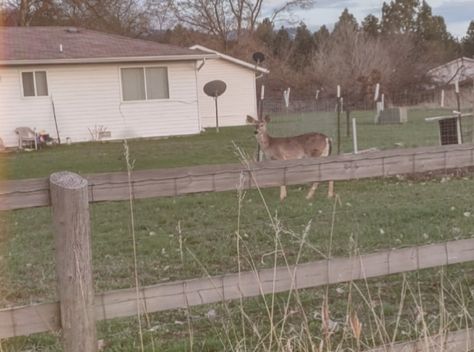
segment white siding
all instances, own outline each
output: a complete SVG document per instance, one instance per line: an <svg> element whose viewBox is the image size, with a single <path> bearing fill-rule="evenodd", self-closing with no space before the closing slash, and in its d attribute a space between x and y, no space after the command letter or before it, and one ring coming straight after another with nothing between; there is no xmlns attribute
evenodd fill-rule
<svg viewBox="0 0 474 352"><path fill-rule="evenodd" d="M198 83L199 111L202 127L215 127L215 108L214 99L204 94L203 87L207 82L218 79L224 81L227 86L226 92L222 96L218 98L219 122L219 126L228 126L245 125L246 115L256 116L257 109L256 100L255 75L254 71L222 59L208 60L198 73Z"/></svg>
<svg viewBox="0 0 474 352"><path fill-rule="evenodd" d="M461 61L461 59L457 59L430 71L431 77L438 83L443 84L447 84L448 82L452 84L457 80L462 81L474 78L474 60L470 59L465 59Z"/></svg>
<svg viewBox="0 0 474 352"><path fill-rule="evenodd" d="M51 97L22 97L20 72L27 70L46 70L49 92L54 101L60 134L63 142L68 137L74 142L88 141L92 139L89 130L101 125L105 126L111 133L111 139L195 134L200 132L197 101L195 63L190 61L181 63L162 63L155 65L168 67L170 99L134 102L121 102L120 69L126 65L66 65L20 68L0 68L0 136L7 146L16 146L17 140L13 130L17 127L24 126L44 130L56 137L51 101Z"/></svg>

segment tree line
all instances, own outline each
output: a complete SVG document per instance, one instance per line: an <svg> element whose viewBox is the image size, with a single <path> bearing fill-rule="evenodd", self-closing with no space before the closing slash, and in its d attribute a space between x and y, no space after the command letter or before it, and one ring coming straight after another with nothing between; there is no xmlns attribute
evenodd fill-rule
<svg viewBox="0 0 474 352"><path fill-rule="evenodd" d="M372 95L375 84L380 83L384 92L394 95L421 89L426 86L428 79L425 72L430 68L461 56L474 57L474 21L470 22L466 35L459 41L448 32L443 16L433 15L431 6L424 0L392 0L382 4L380 19L370 13L360 24L348 9L344 10L332 28L323 25L315 31L310 30L311 25L301 22L296 25L279 26L275 24L290 21L292 10L309 8L315 5L313 0L289 0L270 10L268 0L6 0L0 8L1 21L6 25L26 26L37 25L55 25L78 26L184 46L198 43L249 61L253 52L260 51L266 55L265 65L272 71L266 80L267 90L278 97L288 86L300 96L311 97L317 89L323 94L333 95L337 85L342 85L346 95L355 100L366 99ZM268 16L262 19L264 5Z"/></svg>

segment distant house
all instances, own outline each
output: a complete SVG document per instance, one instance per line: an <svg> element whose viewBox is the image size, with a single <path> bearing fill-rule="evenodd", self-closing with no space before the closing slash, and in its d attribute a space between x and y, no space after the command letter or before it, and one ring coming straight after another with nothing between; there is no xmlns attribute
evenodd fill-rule
<svg viewBox="0 0 474 352"><path fill-rule="evenodd" d="M451 61L447 63L434 68L428 71L428 75L433 79L433 81L439 85L443 85L454 84L454 82L458 81L461 83L470 80L474 79L474 59L466 57L462 57Z"/></svg>
<svg viewBox="0 0 474 352"><path fill-rule="evenodd" d="M206 95L203 90L204 85L208 82L214 80L221 80L225 82L227 86L227 91L218 99L219 119L219 126L229 126L244 125L246 120L246 115L257 116L256 78L264 74L270 73L267 69L260 67L255 67L255 65L218 52L200 45L194 45L190 49L217 55L218 59L206 60L205 64L199 69L197 74L199 105L199 113L203 127L215 127L215 108L214 99Z"/></svg>
<svg viewBox="0 0 474 352"><path fill-rule="evenodd" d="M201 131L198 102L202 98L197 88L198 82L196 75L198 65L204 61L210 67L210 59L217 58L216 54L82 29L59 27L0 27L0 137L8 147L18 144L14 129L21 126L44 130L56 138L55 115L59 134L63 142L67 139L73 142L87 141L97 138L99 131L104 139L110 139L195 134Z"/></svg>

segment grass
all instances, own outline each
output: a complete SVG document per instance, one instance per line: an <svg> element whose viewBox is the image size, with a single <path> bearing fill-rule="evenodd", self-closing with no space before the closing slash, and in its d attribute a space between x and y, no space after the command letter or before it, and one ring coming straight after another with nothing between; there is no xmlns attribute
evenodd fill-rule
<svg viewBox="0 0 474 352"><path fill-rule="evenodd" d="M304 200L306 187L289 187L289 198L283 203L278 202L278 189L262 190L264 202L257 191L249 191L243 195L233 192L202 194L172 198L139 200L135 202L135 228L140 285L147 285L163 281L217 274L252 269L252 260L261 268L284 264L282 252L290 263L321 259L330 250L336 256L350 255L356 249L364 253L382 249L474 237L473 174L449 177L375 179L336 183L338 203L325 199L326 185L320 187L313 202ZM144 334L147 350L179 351L188 350L207 351L234 350L240 344L247 350L259 345L259 340L269 343L266 332L273 330L270 321L288 320L285 330L285 344L293 336L300 336L298 344L309 343L307 333L299 331L308 323L315 342L320 343L323 322L319 314L325 297L329 297L329 306L340 326L345 326L344 319L349 306L357 310L365 325L363 344L369 346L385 341L369 330L369 321L376 331L376 315L384 314L388 331L398 331L398 338L420 336L421 323L413 324L413 309L417 310L417 296L432 312L431 332L441 325L449 327L472 325L472 317L464 320L463 307L473 312L473 263L450 267L440 276L440 269L417 272L406 276L397 275L360 284L360 291L348 305L348 291L357 289L349 284L329 288L329 296L324 289L302 291L298 299L292 294L290 310L285 309L287 294L276 295L274 317L265 313L265 300L260 298L220 305L209 306L150 315ZM4 283L0 288L1 305L48 301L55 299L54 259L50 209L38 208L11 212L0 219L4 229L0 244L0 275ZM252 155L255 145L251 127L221 128L219 135L211 130L197 136L128 142L137 169L217 163L238 162L232 140ZM93 261L96 290L101 291L134 286L134 262L129 226L129 210L127 202L95 204L91 206L93 233ZM122 143L90 143L46 149L36 153L15 153L2 158L2 163L7 164L6 178L25 178L46 176L54 171L66 169L82 173L126 170ZM360 147L392 148L394 141L410 146L434 144L438 141L422 117L436 112L412 111L407 125L379 126L372 125L370 114L360 115ZM139 344L136 319L130 318L99 323L99 334L108 344L107 351L135 350ZM55 335L41 334L32 337L16 338L0 344L0 351L40 350L60 351ZM274 134L294 134L285 116L276 116L272 128ZM275 258L275 229L269 224L273 221L279 223L281 246ZM407 303L401 316L403 329L394 326L399 306L404 299ZM400 290L404 282L412 287L415 297L402 297ZM310 114L295 115L299 125L312 124ZM375 315L365 301L370 296L375 297L377 310ZM446 278L447 285L440 290L439 281L432 282L433 275ZM439 308L440 292L444 292L446 308ZM345 343L354 343L339 331L336 335ZM452 315L449 324L438 321L445 314ZM215 309L217 318L212 320L206 316L210 309ZM325 118L328 130L333 126L333 115ZM237 253L237 237L242 248L242 253ZM343 147L350 146L350 140L344 140ZM332 234L333 214L335 220Z"/></svg>
<svg viewBox="0 0 474 352"><path fill-rule="evenodd" d="M212 128L198 135L191 136L129 141L131 159L135 160L135 169L146 169L165 168L209 164L234 163L238 161L233 141L250 155L255 155L256 143L253 133L253 128L249 126L242 127L222 128L218 134ZM0 162L3 171L0 175L8 179L17 179L45 177L56 171L68 170L84 174L101 172L126 171L122 142L118 142L69 144L33 152L12 153L0 156ZM372 112L354 111L351 116L356 117L358 122L358 131L359 149L375 148L386 149L435 145L439 144L437 124L424 122L425 117L447 113L447 110L410 110L408 123L393 125L374 125ZM298 113L286 115L274 115L269 126L270 134L277 136L287 136L314 131L318 131L328 134L336 144L336 113L323 113ZM350 137L345 137L345 123L342 119L342 152L352 152L352 141ZM470 121L466 120L464 131L466 141L470 141L472 128Z"/></svg>

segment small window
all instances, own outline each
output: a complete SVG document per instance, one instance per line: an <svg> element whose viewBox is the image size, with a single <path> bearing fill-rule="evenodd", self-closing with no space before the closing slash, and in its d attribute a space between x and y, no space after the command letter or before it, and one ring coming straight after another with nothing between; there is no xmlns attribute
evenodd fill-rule
<svg viewBox="0 0 474 352"><path fill-rule="evenodd" d="M23 96L27 97L38 96L48 96L48 89L46 71L36 71L34 72L22 72L22 76Z"/></svg>
<svg viewBox="0 0 474 352"><path fill-rule="evenodd" d="M168 77L167 68L163 67L148 67L144 68L125 68L121 69L122 91L123 101L143 100L168 99L169 95Z"/></svg>

